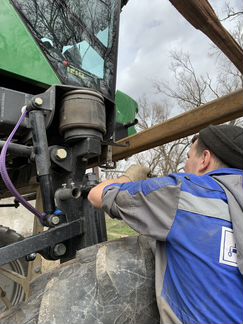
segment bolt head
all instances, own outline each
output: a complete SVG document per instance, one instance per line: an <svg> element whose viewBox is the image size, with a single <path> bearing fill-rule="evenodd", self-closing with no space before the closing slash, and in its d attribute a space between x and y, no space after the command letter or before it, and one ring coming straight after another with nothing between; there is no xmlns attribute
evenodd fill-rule
<svg viewBox="0 0 243 324"><path fill-rule="evenodd" d="M51 217L51 223L54 225L58 225L60 221L60 218L57 216L55 215Z"/></svg>
<svg viewBox="0 0 243 324"><path fill-rule="evenodd" d="M28 261L32 261L35 260L35 259L37 255L36 253L30 253L30 254L26 256L26 260Z"/></svg>
<svg viewBox="0 0 243 324"><path fill-rule="evenodd" d="M57 243L59 244L56 244L53 250L56 256L62 256L66 253L67 249L65 245L66 244L61 243Z"/></svg>
<svg viewBox="0 0 243 324"><path fill-rule="evenodd" d="M56 153L56 157L57 159L62 160L66 159L67 155L67 151L65 149L61 148L59 149L57 149Z"/></svg>
<svg viewBox="0 0 243 324"><path fill-rule="evenodd" d="M43 103L43 99L39 97L38 97L34 99L34 103L38 106L41 106Z"/></svg>

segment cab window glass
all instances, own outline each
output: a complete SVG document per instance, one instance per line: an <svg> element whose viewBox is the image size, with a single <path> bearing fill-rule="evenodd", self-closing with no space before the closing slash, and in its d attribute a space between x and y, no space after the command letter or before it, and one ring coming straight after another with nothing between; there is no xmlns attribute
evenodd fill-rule
<svg viewBox="0 0 243 324"><path fill-rule="evenodd" d="M111 92L114 82L116 58L117 34L117 27L115 16L120 12L119 1L109 0L36 0L29 1L22 0L13 0L14 4L20 12L37 41L58 74L61 76L63 83L97 88L97 90Z"/></svg>

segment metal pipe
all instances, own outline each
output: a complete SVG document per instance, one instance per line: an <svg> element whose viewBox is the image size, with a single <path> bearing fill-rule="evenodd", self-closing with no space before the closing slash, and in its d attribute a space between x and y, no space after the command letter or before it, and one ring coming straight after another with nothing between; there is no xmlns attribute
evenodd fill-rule
<svg viewBox="0 0 243 324"><path fill-rule="evenodd" d="M10 143L10 145L8 147L8 152L15 154L16 156L23 157L30 157L32 155L33 149L34 148L23 145L14 143ZM1 150L6 142L7 141L0 141L0 150Z"/></svg>
<svg viewBox="0 0 243 324"><path fill-rule="evenodd" d="M48 214L53 213L55 209L54 198L52 187L52 181L50 171L51 164L50 162L50 158L46 133L45 122L43 111L34 110L29 113L29 117L32 130L33 148L34 146L36 169L40 184L43 201L44 211Z"/></svg>
<svg viewBox="0 0 243 324"><path fill-rule="evenodd" d="M58 189L55 193L55 199L60 200L66 200L71 198L76 199L80 197L81 193L80 189L76 187L72 187L74 188L68 188Z"/></svg>

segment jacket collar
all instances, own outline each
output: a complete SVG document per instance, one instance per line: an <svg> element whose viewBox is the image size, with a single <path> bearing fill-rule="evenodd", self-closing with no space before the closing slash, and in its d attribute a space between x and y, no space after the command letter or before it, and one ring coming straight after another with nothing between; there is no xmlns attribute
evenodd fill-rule
<svg viewBox="0 0 243 324"><path fill-rule="evenodd" d="M223 169L218 169L210 172L205 175L208 175L210 176L215 175L243 175L243 170L239 169L231 168L221 168Z"/></svg>

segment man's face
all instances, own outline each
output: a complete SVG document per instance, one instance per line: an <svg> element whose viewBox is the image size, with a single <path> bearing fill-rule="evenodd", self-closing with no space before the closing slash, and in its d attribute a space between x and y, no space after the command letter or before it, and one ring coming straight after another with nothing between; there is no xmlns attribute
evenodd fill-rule
<svg viewBox="0 0 243 324"><path fill-rule="evenodd" d="M191 147L188 153L187 154L187 160L185 164L185 173L191 173L196 175L200 175L199 171L200 165L201 159L202 161L202 156L201 156L198 154L196 148L198 139L191 145Z"/></svg>

